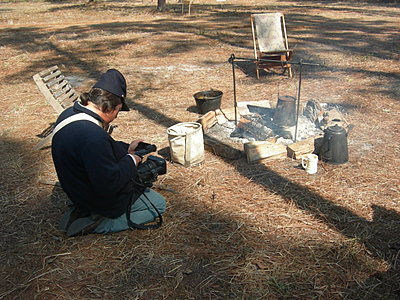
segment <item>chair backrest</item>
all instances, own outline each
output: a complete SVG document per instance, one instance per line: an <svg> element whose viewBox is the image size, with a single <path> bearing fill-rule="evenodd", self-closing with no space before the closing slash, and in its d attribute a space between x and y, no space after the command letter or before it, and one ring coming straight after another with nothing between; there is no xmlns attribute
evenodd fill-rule
<svg viewBox="0 0 400 300"><path fill-rule="evenodd" d="M57 65L56 65L46 70L44 70L34 75L33 78L37 86L44 96L50 105L54 108L57 113L61 113L64 109L72 105L79 97L79 96L62 74Z"/></svg>
<svg viewBox="0 0 400 300"><path fill-rule="evenodd" d="M259 52L280 52L288 49L286 33L283 14L279 13L265 13L261 14L251 14L251 20L253 36L254 43L258 42L257 43Z"/></svg>

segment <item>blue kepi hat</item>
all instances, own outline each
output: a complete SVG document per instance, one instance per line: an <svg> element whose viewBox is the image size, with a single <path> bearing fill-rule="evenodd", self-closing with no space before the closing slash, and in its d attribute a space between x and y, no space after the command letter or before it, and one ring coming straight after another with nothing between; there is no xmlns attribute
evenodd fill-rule
<svg viewBox="0 0 400 300"><path fill-rule="evenodd" d="M129 108L125 102L126 94L126 81L124 77L118 70L114 69L110 69L103 73L97 83L92 88L100 88L109 92L117 96L122 98L122 106L121 111L129 111Z"/></svg>

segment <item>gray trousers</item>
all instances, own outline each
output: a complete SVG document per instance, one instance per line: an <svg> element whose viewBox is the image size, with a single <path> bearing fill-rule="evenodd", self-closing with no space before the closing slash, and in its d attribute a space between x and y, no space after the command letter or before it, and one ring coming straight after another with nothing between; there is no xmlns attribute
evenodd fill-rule
<svg viewBox="0 0 400 300"><path fill-rule="evenodd" d="M156 207L160 214L164 213L166 209L166 201L164 197L160 194L150 189L146 189L145 194L148 199L142 195L138 198L132 206L130 216L133 223L140 224L144 224L153 221L158 215L153 206L149 203L149 199L155 207ZM129 228L125 212L124 214L117 218L113 219L107 218L102 221L93 232L103 234L121 231L126 230Z"/></svg>

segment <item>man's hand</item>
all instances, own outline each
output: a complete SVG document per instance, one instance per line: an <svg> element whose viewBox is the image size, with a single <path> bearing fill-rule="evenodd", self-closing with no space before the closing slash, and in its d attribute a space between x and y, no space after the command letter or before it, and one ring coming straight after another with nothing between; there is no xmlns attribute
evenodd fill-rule
<svg viewBox="0 0 400 300"><path fill-rule="evenodd" d="M128 148L128 153L130 154L134 154L136 148L140 142L143 142L143 140L136 140L132 141Z"/></svg>
<svg viewBox="0 0 400 300"><path fill-rule="evenodd" d="M143 142L143 140L135 140L129 145L128 149L128 153L132 155L135 160L136 166L142 161L142 158L139 156L134 154L136 148L140 142Z"/></svg>

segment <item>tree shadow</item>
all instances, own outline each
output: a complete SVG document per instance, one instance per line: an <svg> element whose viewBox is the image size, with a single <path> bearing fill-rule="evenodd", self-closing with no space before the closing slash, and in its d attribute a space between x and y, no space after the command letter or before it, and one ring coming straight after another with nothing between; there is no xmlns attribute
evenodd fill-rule
<svg viewBox="0 0 400 300"><path fill-rule="evenodd" d="M100 73L101 65L98 58L115 54L109 49L118 49L127 44L134 44L139 40L122 38L118 40L105 38L101 43L92 41L87 43L85 49L80 49L81 56L89 55L93 58L89 60L83 59L73 50L66 50L58 45L57 39L88 39L95 31L102 31L103 36L107 37L130 31L160 35L165 32L172 32L192 34L229 46L235 47L240 51L252 51L250 26L243 26L243 22L252 13L257 12L259 8L250 9L250 7L230 5L225 12L211 12L201 15L207 22L200 24L188 23L186 18L177 19L168 15L164 18L150 23L140 22L107 22L96 24L89 24L75 25L50 31L43 31L38 27L30 27L8 28L3 30L4 34L0 39L1 44L11 45L15 48L32 53L46 49L54 53L51 65L61 62L69 66L83 70L95 78ZM398 52L397 44L400 39L396 28L381 22L366 21L361 19L333 19L319 15L288 13L286 19L289 41L295 39L298 44L304 46L316 44L337 48L339 52L354 53L360 56L382 59L394 59ZM320 64L318 70L327 72L316 76L328 76L332 72L343 72L393 80L394 85L400 81L399 75L393 72L373 71L354 66L344 67L325 66L323 60L313 53L311 49L303 49L297 48L294 59ZM176 39L168 41L169 46L157 49L152 55L162 57L171 53L186 53L194 50L198 47L207 46L207 41L200 41L196 43ZM49 57L28 65L24 70L16 72L5 80L10 81L25 78L27 72L32 74L49 67ZM238 63L238 67L249 77L255 77L250 64ZM397 92L393 93L393 87L383 87L376 92L391 96L396 96ZM360 45L353 42L359 40L367 34L370 38L362 40L364 44ZM389 36L383 40L378 36L382 32L386 32ZM350 13L355 8L347 8L337 8ZM331 10L335 8L328 7L319 9ZM61 6L53 9L66 9ZM310 71L307 76L314 76ZM114 9L122 9L117 5ZM143 53L144 58L149 53ZM137 8L133 4L132 9Z"/></svg>
<svg viewBox="0 0 400 300"><path fill-rule="evenodd" d="M235 63L235 67L236 67L247 76L252 78L256 78L256 69L255 64L254 62L246 61L238 61L236 62ZM262 70L260 72L260 76L262 76L266 74L267 73Z"/></svg>
<svg viewBox="0 0 400 300"><path fill-rule="evenodd" d="M21 142L16 137L1 135L0 140L0 154L1 158L0 165L0 218L3 226L0 232L0 250L2 254L0 258L0 275L2 279L0 286L0 299L10 299L8 295L14 295L30 287L34 277L40 275L43 270L43 258L52 253L58 234L52 225L57 217L57 211L52 209L47 196L38 186L38 175L41 158L37 152L32 151L29 143ZM57 244L56 249L60 248Z"/></svg>
<svg viewBox="0 0 400 300"><path fill-rule="evenodd" d="M248 224L199 205L193 205L194 195L185 192L178 199L171 200L167 223L156 234L158 241L151 238L154 232L129 234L134 243L143 244L144 248L136 247L123 257L122 264L129 270L129 275L123 279L123 286L119 282L97 293L114 293L120 295L121 299L125 296L140 295L153 298L169 295L185 298L196 295L200 298L239 298L244 297L257 298L265 296L289 298L297 294L306 298L320 295L311 282L300 281L297 273L290 273L282 266L289 265L287 260L294 264L312 264L316 254L320 264L327 267L321 275L322 282L328 280L340 284L342 269L350 268L349 264L357 262L356 268L369 268L355 253L351 254L351 244L342 252L328 244L315 245L311 248L282 236L278 237L275 232L259 233L257 229L252 227L250 220ZM104 278L79 271L74 264L60 259L56 261L49 259L61 246L64 252L90 242L101 245L125 236L130 232L107 236L82 237L66 240L56 229L59 217L68 199L57 186L49 197L31 197L24 203L15 204L11 196L15 187L2 186L2 197L11 199L1 203L0 212L2 220L9 225L1 233L2 263L13 266L29 261L23 272L19 267L2 276L7 283L1 288L2 295L18 296L39 294L47 297L56 291L61 292L65 278L61 276L51 277L54 285L47 295L46 289L40 293L32 284L35 276L43 276L53 270L64 270L71 276L79 276L85 283L79 288L68 292L71 297L90 297L99 279L105 280L109 273L104 274ZM274 172L265 165L251 165L251 175L247 163L242 160L234 163L226 159L243 177L264 187L271 193L280 195L286 201L309 213L332 228L363 244L374 257L385 260L393 266L388 272L375 274L363 283L348 288L347 299L356 299L363 295L372 299L397 296L399 292L398 248L390 248L398 241L392 238L400 231L400 217L397 212L374 205L373 221L369 221ZM25 151L27 147L9 139L3 139L0 144L3 159L1 170L8 169L8 158L14 159L15 153L20 153L23 158L22 164L28 164L35 159L35 153ZM145 106L132 103L139 112L151 120L156 115L165 119L163 123L165 127L179 122ZM37 169L33 169L21 180L27 188L37 174ZM278 249L285 249L287 256L282 260L276 258ZM10 181L10 177L21 175L2 172L4 177L2 183ZM160 252L146 252L147 247L165 249ZM254 173L264 173L265 177L253 177ZM126 289L126 285L142 287L137 289ZM304 254L295 258L289 253ZM38 259L30 260L33 254L38 255ZM10 214L18 206L17 214ZM16 278L23 278L16 286ZM42 207L55 207L49 210ZM89 252L95 254L95 248Z"/></svg>
<svg viewBox="0 0 400 300"><path fill-rule="evenodd" d="M382 31L393 32L393 43L396 39L396 29L391 27L377 28L378 23L363 21L329 19L319 15L287 14L287 24L289 37L301 40L303 44L312 43L335 45L344 50L356 53L363 53L383 58L390 58L391 54L387 49L397 49L390 39L386 42L374 37L369 38L366 46L357 46L351 41L358 40L360 34L377 33ZM235 11L233 18L229 12L219 15L212 12L202 15L209 23L202 25L187 24L182 26L185 20L168 19L168 15L163 19L153 23L133 22L110 22L85 26L79 25L66 28L75 32L79 38L85 38L85 31L92 29L101 30L115 34L129 30L158 33L167 31L190 32L230 45L245 49L252 49L251 42L250 22L248 28L242 25L243 19L248 18L254 11L245 6L236 6L230 5L228 10ZM12 40L6 39L4 44L12 44L16 41L14 32L22 33L24 49L29 51L26 45L40 37L34 28L23 28L11 29L9 36L13 36ZM176 49L187 51L189 46L185 44L184 49L178 46L183 41L178 40ZM42 35L53 35L65 31L65 29L61 29ZM302 39L298 36L313 32L311 36ZM68 7L53 8L55 10L72 9ZM113 7L108 7L103 9L122 9L117 6ZM351 11L351 8L344 8L340 10ZM226 23L226 17L230 17L230 22ZM137 6L131 6L132 10L137 9ZM335 9L330 7L325 10ZM57 52L61 49L53 49ZM223 26L219 25L222 21ZM354 31L359 31L359 34Z"/></svg>

